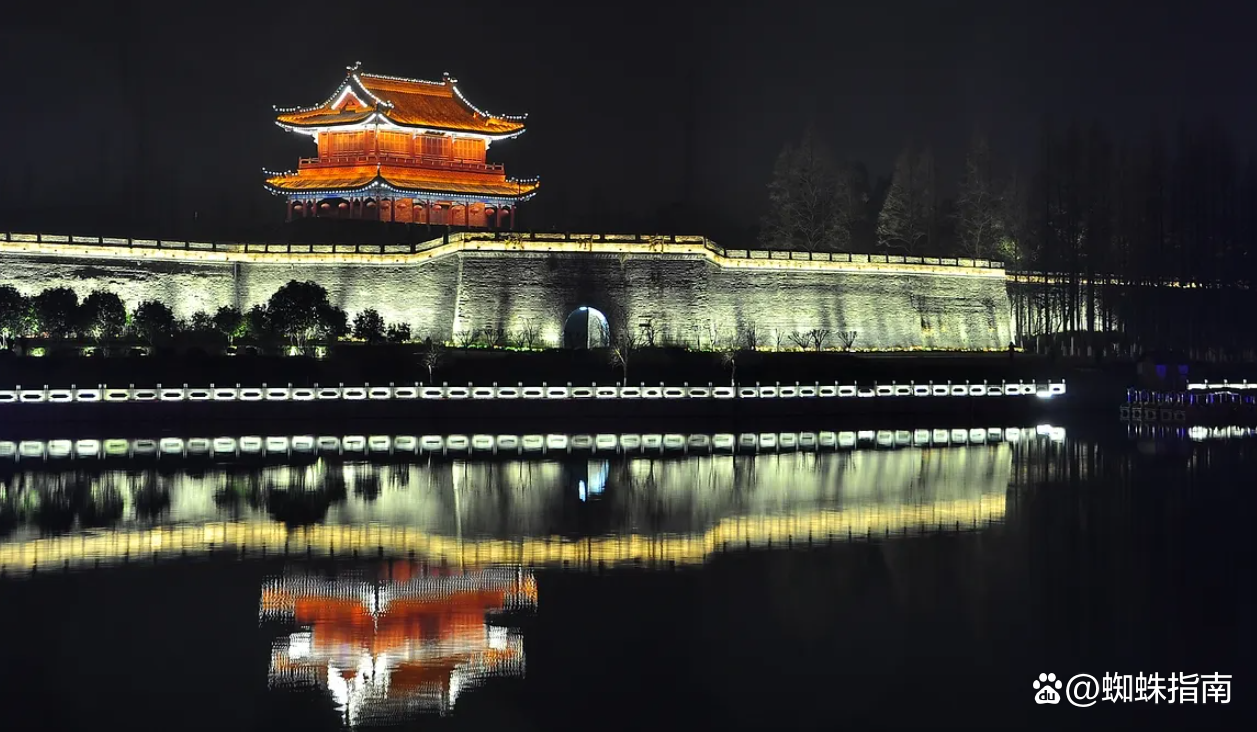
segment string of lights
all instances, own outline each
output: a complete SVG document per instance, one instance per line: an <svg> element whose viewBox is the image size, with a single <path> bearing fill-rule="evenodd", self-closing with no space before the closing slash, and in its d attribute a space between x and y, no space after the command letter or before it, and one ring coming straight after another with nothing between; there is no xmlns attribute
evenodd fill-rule
<svg viewBox="0 0 1257 732"><path fill-rule="evenodd" d="M287 131L310 135L316 135L323 132L353 132L380 129L387 131L406 133L415 136L423 134L430 134L482 140L487 143L517 138L527 130L521 128L515 131L497 134L462 130L453 128L444 128L432 125L412 125L399 123L383 114L376 113L360 119L354 119L336 123L312 124L314 125L287 123L276 119L276 125Z"/></svg>
<svg viewBox="0 0 1257 732"><path fill-rule="evenodd" d="M400 83L426 85L439 87L448 86L459 101L473 113L488 120L498 120L510 122L522 122L528 118L528 114L514 115L494 114L479 107L470 101L457 85L457 80L445 72L441 82L377 74L358 73L360 62L348 68L349 74L328 99L319 104L306 107L273 107L279 114L305 114L322 110L334 110L339 106L347 94L353 94L361 102L363 97L370 98L377 106L390 110L396 109L395 103L377 94L363 81L363 77ZM503 139L514 135L510 133L491 136L495 139ZM388 121L400 127L412 127L392 120Z"/></svg>
<svg viewBox="0 0 1257 732"><path fill-rule="evenodd" d="M443 81L436 81L372 73L364 73L360 76L404 83L423 84L435 86L441 86L448 83L452 84L458 82L447 72L443 73Z"/></svg>
<svg viewBox="0 0 1257 732"><path fill-rule="evenodd" d="M457 86L451 83L451 87L461 102L469 107L478 114L488 118L493 118L514 121L522 121L526 119L528 115L526 113L522 115L495 115L481 109L469 101Z"/></svg>
<svg viewBox="0 0 1257 732"><path fill-rule="evenodd" d="M510 206L532 199L536 194L536 190L516 195L473 195L443 192L414 188L406 188L394 186L378 176L374 181L358 187L348 188L297 191L282 188L268 182L263 187L273 195L285 196L292 200L339 197L386 192L391 194L408 197L428 199L442 203L452 202L459 203L482 203L491 205Z"/></svg>
<svg viewBox="0 0 1257 732"><path fill-rule="evenodd" d="M374 94L361 80L357 74L354 74L352 78L361 89L378 105L391 109L395 106L393 103Z"/></svg>

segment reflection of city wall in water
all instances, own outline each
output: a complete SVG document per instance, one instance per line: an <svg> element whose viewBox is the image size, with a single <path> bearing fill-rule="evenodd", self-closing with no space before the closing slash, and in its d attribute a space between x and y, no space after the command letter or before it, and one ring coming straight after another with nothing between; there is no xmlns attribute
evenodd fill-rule
<svg viewBox="0 0 1257 732"><path fill-rule="evenodd" d="M196 554L230 547L247 551L335 553L358 550L474 564L619 561L698 561L725 547L832 539L974 525L1003 518L1014 447L1003 443L943 449L868 450L674 458L622 457L607 460L466 462L381 464L324 462L255 468L215 467L204 472L112 471L19 472L0 479L0 508L10 517L0 547L0 567L7 571L180 553ZM292 511L317 525L294 526Z"/></svg>

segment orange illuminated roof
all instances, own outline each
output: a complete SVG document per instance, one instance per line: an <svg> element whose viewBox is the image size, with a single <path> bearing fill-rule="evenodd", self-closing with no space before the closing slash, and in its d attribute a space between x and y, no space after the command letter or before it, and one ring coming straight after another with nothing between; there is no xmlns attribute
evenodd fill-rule
<svg viewBox="0 0 1257 732"><path fill-rule="evenodd" d="M283 126L305 128L356 124L369 120L376 112L398 126L472 133L496 137L514 136L524 129L523 119L491 115L471 104L456 86L456 82L447 75L439 82L405 79L361 73L354 67L334 95L321 105L301 110L284 110L276 119Z"/></svg>
<svg viewBox="0 0 1257 732"><path fill-rule="evenodd" d="M379 184L385 184L401 192L419 194L429 193L500 198L524 198L533 193L539 185L536 181L520 182L507 180L499 174L473 172L370 163L353 166L319 167L303 168L294 173L272 176L266 180L269 187L284 192L354 192Z"/></svg>
<svg viewBox="0 0 1257 732"><path fill-rule="evenodd" d="M465 662L465 658L450 658L436 661L430 661L422 664L414 663L403 663L390 670L389 679L390 690L395 689L402 691L419 689L425 686L436 685L443 689L448 687L451 675L460 663Z"/></svg>

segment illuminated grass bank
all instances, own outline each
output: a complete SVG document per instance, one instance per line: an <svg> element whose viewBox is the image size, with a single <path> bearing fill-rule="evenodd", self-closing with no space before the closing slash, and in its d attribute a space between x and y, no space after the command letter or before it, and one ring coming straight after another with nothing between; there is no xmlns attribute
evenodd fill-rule
<svg viewBox="0 0 1257 732"><path fill-rule="evenodd" d="M537 329L540 345L561 347L567 316L583 306L605 313L613 328L648 328L660 341L705 346L724 341L773 346L812 330L856 334L853 346L862 349L991 350L1005 348L1012 337L1005 270L998 262L885 255L727 250L702 237L484 233L460 233L419 245L317 245L200 243L23 234L0 235L0 284L13 284L25 293L64 284L85 294L95 288L117 292L130 308L149 298L167 302L182 319L227 304L245 309L263 302L289 279L312 280L327 288L333 303L351 313L375 307L387 321L409 323L417 336L449 341L467 331Z"/></svg>

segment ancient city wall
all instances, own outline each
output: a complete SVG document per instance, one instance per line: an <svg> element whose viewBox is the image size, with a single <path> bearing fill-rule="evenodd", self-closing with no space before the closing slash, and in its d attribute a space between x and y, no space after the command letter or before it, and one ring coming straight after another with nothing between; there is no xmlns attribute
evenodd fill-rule
<svg viewBox="0 0 1257 732"><path fill-rule="evenodd" d="M227 304L244 309L263 302L289 279L312 280L326 287L333 303L353 314L373 306L389 321L410 323L416 336L448 339L464 331L536 328L544 345L561 346L564 321L582 305L603 311L614 328L649 326L657 342L707 346L720 341L746 341L753 334L759 345L791 347L790 335L820 328L832 332L830 345L839 346L839 331L855 331L857 349L1000 349L1013 337L1004 269L992 263L852 255L726 251L701 238L515 236L460 234L420 246L316 246L199 244L6 235L0 243L0 281L31 295L47 287L70 286L82 296L97 288L117 292L131 308L144 299L161 299L183 318Z"/></svg>

